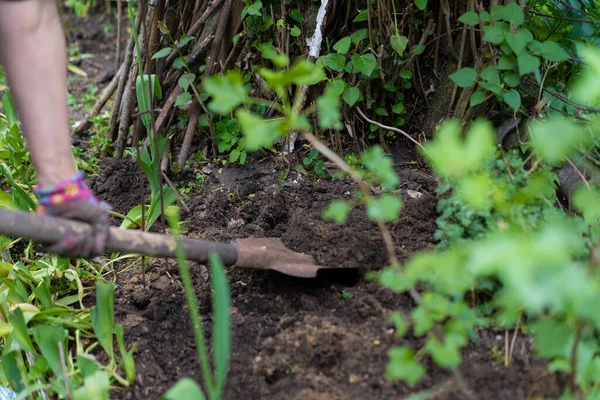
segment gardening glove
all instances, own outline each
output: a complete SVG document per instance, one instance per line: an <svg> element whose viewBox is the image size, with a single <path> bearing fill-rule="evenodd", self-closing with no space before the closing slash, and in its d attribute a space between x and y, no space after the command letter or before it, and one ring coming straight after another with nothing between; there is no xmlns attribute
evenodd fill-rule
<svg viewBox="0 0 600 400"><path fill-rule="evenodd" d="M0 400L11 400L16 398L17 397L17 393L16 393L7 387L1 386L0 387Z"/></svg>
<svg viewBox="0 0 600 400"><path fill-rule="evenodd" d="M109 235L110 221L108 213L110 206L106 203L99 200L83 181L84 176L82 172L78 172L75 176L52 187L36 187L34 191L38 198L38 213L70 219L88 223L91 228L91 233L70 236L53 245L46 248L47 251L64 257L77 258L92 258L101 254Z"/></svg>

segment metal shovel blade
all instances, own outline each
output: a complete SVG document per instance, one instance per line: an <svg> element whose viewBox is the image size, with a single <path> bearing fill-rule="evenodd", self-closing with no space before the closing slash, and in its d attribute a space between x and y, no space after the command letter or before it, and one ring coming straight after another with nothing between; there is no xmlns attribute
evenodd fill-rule
<svg viewBox="0 0 600 400"><path fill-rule="evenodd" d="M328 268L321 266L315 265L313 257L309 255L293 251L287 248L279 238L247 238L237 240L233 243L237 250L237 260L234 266L244 268L274 270L287 275L305 278L316 278L318 270Z"/></svg>

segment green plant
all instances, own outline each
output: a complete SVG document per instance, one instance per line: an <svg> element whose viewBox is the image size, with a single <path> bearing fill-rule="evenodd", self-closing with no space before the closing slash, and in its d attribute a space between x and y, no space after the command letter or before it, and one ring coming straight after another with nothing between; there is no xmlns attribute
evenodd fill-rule
<svg viewBox="0 0 600 400"><path fill-rule="evenodd" d="M161 98L162 94L159 83L155 75L142 74L136 78L136 95L141 118L146 129L149 140L149 146L138 145L138 157L151 189L151 201L149 206L139 205L130 210L122 224L121 228L130 228L133 220L138 227L142 221L142 216L146 216L145 227L148 231L164 210L176 201L176 194L167 183L161 187L160 166L160 161L167 144L167 138L153 132L152 119L149 113L153 97ZM140 45L135 26L135 6L129 2L128 9L131 23L135 38L135 44L139 71L143 71Z"/></svg>
<svg viewBox="0 0 600 400"><path fill-rule="evenodd" d="M198 355L202 372L203 381L206 392L202 390L198 384L189 378L183 378L162 397L166 400L178 400L184 398L219 400L223 395L230 356L231 338L231 330L229 313L230 305L229 289L224 267L218 255L212 253L209 258L211 270L211 284L213 291L213 328L212 339L213 369L211 370L210 363L199 310L199 306L187 264L185 260L185 255L179 232L179 218L176 209L171 209L168 214L170 226L177 244L176 250L180 277L184 288L194 335L196 340Z"/></svg>
<svg viewBox="0 0 600 400"><path fill-rule="evenodd" d="M483 103L490 93L513 109L518 110L521 106L521 95L517 89L521 83L522 77L531 73L535 75L537 82L541 84L542 80L540 73L541 59L551 62L560 62L568 59L569 55L555 40L538 41L527 27L523 25L525 21L525 15L521 7L514 1L505 6L499 5L492 7L491 12L483 11L479 13L472 11L463 14L458 20L468 25L482 25L484 33L483 40L499 47L502 53L496 64L484 66L480 72L470 67L462 68L450 76L452 80L457 86L465 88L477 85L478 89L473 92L470 98L470 105L474 106Z"/></svg>
<svg viewBox="0 0 600 400"><path fill-rule="evenodd" d="M302 166L300 165L297 166L297 170L301 170L305 168L311 168L313 173L317 177L324 177L326 173L325 165L323 160L319 159L319 153L317 149L313 148L308 151L308 152L305 156L302 161Z"/></svg>
<svg viewBox="0 0 600 400"><path fill-rule="evenodd" d="M535 340L536 355L550 359L550 371L562 371L570 377L565 393L586 398L597 398L600 388L597 371L600 354L597 339L600 322L592 305L600 299L596 252L600 241L598 225L600 192L595 188L580 187L574 195L574 204L580 215L567 214L549 204L536 223L524 223L522 213L513 211L540 204L554 194L554 177L543 167L560 165L565 157L573 157L581 149L586 149L600 130L597 119L578 121L560 116L551 116L529 124L531 142L529 146L532 160L525 180L516 186L507 185L506 178L497 176L493 161L495 150L493 129L488 122L478 121L471 125L463 139L460 124L454 121L443 123L434 140L426 145L427 157L437 175L453 185L457 196L468 206L480 211L493 211L499 218L486 234L468 241L454 241L444 250L426 250L416 255L404 265L395 265L381 272L380 282L395 292L413 291L418 284L423 290L418 296L418 306L408 315L395 314L398 335L403 336L412 326L413 334L424 338L426 344L416 352L406 346L391 349L386 375L392 379L401 379L411 384L418 382L426 372L420 361L428 355L439 365L456 371L461 362L461 349L473 334L475 327L493 324L500 328L511 328L522 321ZM574 86L573 98L587 105L600 99L600 85L595 77L600 70L600 53L582 48L582 56L586 63L585 71ZM465 301L465 293L491 278L497 282L497 289L485 306L473 308Z"/></svg>
<svg viewBox="0 0 600 400"><path fill-rule="evenodd" d="M438 228L434 236L439 242L438 246L443 249L450 245L474 239L480 239L489 232L494 231L498 225L504 224L506 210L498 210L492 207L483 209L471 206L469 202L464 199L464 192L472 188L458 188L447 182L442 182L435 192L447 195L438 202L437 209L441 214L436 221ZM541 193L536 199L529 199L524 203L519 203L519 198L522 194L521 188L529 183L530 179L536 179L543 174L548 176L550 181L558 181L557 177L544 165L540 165L531 177L526 167L526 163L520 149L513 149L505 153L497 151L484 168L492 172L497 185L500 185L507 200L511 202L510 215L511 221L517 223L523 228L536 228L544 219L552 192Z"/></svg>

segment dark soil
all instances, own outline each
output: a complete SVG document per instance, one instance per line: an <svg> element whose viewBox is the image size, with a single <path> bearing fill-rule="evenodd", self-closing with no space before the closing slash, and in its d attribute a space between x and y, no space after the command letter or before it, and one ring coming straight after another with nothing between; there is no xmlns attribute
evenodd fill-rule
<svg viewBox="0 0 600 400"><path fill-rule="evenodd" d="M202 186L195 181L195 170L172 177L181 188L195 182L193 193L186 200L191 212L181 215L189 236L224 242L241 237L277 237L293 250L313 255L319 265L350 268L325 272L315 279L292 278L275 272L234 269L227 270L231 293L232 350L225 399L245 400L272 399L332 400L345 399L399 399L422 390L433 390L435 400L466 399L463 387L468 387L481 399L520 399L540 397L558 397L557 384L544 365L532 357L530 340L519 335L512 365L507 368L503 366L504 333L481 331L463 353L464 360L460 372L465 382L459 385L451 373L428 364L428 374L416 388L386 380L384 376L388 350L394 346L407 344L418 350L423 342L413 337L399 338L386 318L392 311L403 310L409 312L413 305L409 297L394 294L365 278L365 273L385 267L387 256L378 230L361 209L354 210L343 227L321 219L321 212L332 199L351 198L355 186L345 181L317 180L291 172L288 179L280 182L281 169L273 162L249 160L249 166L223 168L221 174L216 166ZM139 266L121 265L117 280L115 311L117 320L125 326L125 336L128 346L137 343L135 356L137 377L134 387L113 393L113 399L156 399L183 377L201 378L189 316L176 265L173 261L153 260L147 268L145 285ZM433 246L436 213L435 180L424 171L411 167L399 167L405 204L399 221L390 227L398 255L404 260L416 251ZM78 97L92 84L106 85L114 73L114 34L108 37L103 29L107 17L92 15L86 20L69 20L68 31L82 53L93 52L94 58L79 64L93 79L89 81L71 79L70 91ZM148 193L147 185L134 160L105 159L100 174L89 178L90 185L101 198L110 202L116 212L125 213L140 203L141 196ZM211 300L206 266L190 263L208 341L211 334ZM83 115L81 109L71 109L73 120L80 120ZM403 150L395 151L395 162L404 161Z"/></svg>
<svg viewBox="0 0 600 400"><path fill-rule="evenodd" d="M448 372L430 366L427 377L415 388L387 381L384 376L388 348L406 343L418 349L422 342L416 338L397 338L392 324L386 322L387 315L394 310L410 310L412 303L408 297L396 295L365 279L363 273L385 266L386 255L376 227L360 210L354 210L343 227L322 220L321 213L331 199L352 197L353 185L344 181L318 180L297 175L282 182L273 163L266 163L224 168L221 174L214 172L189 202L190 212L183 215L189 236L225 242L238 237L280 237L290 249L313 255L320 265L357 268L332 271L315 279L290 278L276 272L233 269L228 271L232 300L232 352L225 399L393 399L425 389L438 388L440 393L434 399L461 399L465 397ZM178 379L188 376L200 381L201 376L186 304L176 265L173 261L154 260L146 270L146 287L142 282L140 268L119 274L115 304L117 320L125 325L126 342L137 342L136 362L137 378L135 388L113 396L120 399L155 399L166 392ZM543 365L531 358L529 340L519 337L514 364L509 369L503 366L504 335L481 331L480 336L464 352L465 362L461 368L467 386L486 399L523 399L556 394L556 384ZM398 253L405 257L432 244L436 216L433 179L423 171L407 168L399 171L404 183L404 207L400 219L391 229ZM112 202L121 213L139 203L137 173L131 161L106 160L103 176L92 180L92 186L103 199ZM207 271L204 266L190 263L208 339L211 331L211 302ZM405 195L409 189L422 194L418 199Z"/></svg>

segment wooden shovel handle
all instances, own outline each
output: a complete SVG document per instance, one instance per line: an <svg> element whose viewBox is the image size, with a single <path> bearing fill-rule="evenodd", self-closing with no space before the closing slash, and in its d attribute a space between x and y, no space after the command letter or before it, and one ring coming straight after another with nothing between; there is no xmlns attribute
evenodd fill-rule
<svg viewBox="0 0 600 400"><path fill-rule="evenodd" d="M89 224L57 217L0 209L0 234L12 237L21 237L45 244L53 244L70 235L84 233L90 230ZM141 254L154 257L163 257L176 258L176 242L172 236L133 230L128 230L111 227L106 249L114 252ZM235 264L237 260L237 248L231 244L220 243L182 237L182 241L185 252L186 259L205 263L211 253L217 253L221 258L224 264L230 266Z"/></svg>

